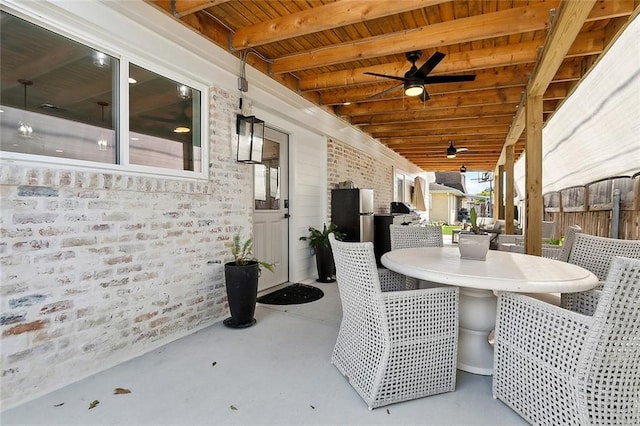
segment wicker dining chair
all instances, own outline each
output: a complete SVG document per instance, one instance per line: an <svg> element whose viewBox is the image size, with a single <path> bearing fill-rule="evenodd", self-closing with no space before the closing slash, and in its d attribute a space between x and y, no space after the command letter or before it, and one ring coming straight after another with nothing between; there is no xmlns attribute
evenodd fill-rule
<svg viewBox="0 0 640 426"><path fill-rule="evenodd" d="M442 227L433 225L423 226L399 225L389 224L391 245L391 250L407 248L426 247L443 247L443 242Z"/></svg>
<svg viewBox="0 0 640 426"><path fill-rule="evenodd" d="M422 226L402 225L397 225L389 224L391 248L393 250L407 248L430 247L443 247L443 240L442 227L433 225ZM408 289L415 283L416 288L426 288L442 286L441 284L423 280L408 281Z"/></svg>
<svg viewBox="0 0 640 426"><path fill-rule="evenodd" d="M610 269L600 296L600 301L592 316L576 313L520 294L502 293L498 295L493 384L493 394L534 425L640 425L640 260L616 257L610 263Z"/></svg>
<svg viewBox="0 0 640 426"><path fill-rule="evenodd" d="M557 258L557 259L568 263L569 256L575 240L575 235L582 232L582 228L578 225L571 225L567 227L564 238L564 241L561 247L561 250Z"/></svg>
<svg viewBox="0 0 640 426"><path fill-rule="evenodd" d="M640 240L626 240L595 236L581 233L575 233L574 240L568 258L567 262L583 267L596 275L600 281L604 280L613 257L620 256L636 259L640 259ZM596 306L598 300L593 297L598 293L590 292L583 292L579 293L562 293L560 305L567 309L586 314L592 313ZM596 290L602 287L601 283Z"/></svg>
<svg viewBox="0 0 640 426"><path fill-rule="evenodd" d="M330 240L336 267L336 275L343 312L343 316L331 361L348 380L370 409L389 404L455 390L457 353L458 321L458 288L451 286L438 288L403 291L382 291L374 254L372 242L354 243L336 241L331 233ZM405 278L400 274L394 274L400 284Z"/></svg>

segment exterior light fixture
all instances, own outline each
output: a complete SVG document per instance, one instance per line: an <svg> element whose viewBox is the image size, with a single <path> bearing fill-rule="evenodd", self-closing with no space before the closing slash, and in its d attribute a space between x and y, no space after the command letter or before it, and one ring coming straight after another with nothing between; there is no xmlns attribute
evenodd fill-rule
<svg viewBox="0 0 640 426"><path fill-rule="evenodd" d="M457 150L456 149L453 145L453 141L449 141L449 147L448 147L446 152L447 154L447 158L455 158Z"/></svg>
<svg viewBox="0 0 640 426"><path fill-rule="evenodd" d="M421 95L424 91L424 87L420 82L412 81L414 82L408 81L407 81L404 86L405 94L407 96L417 96Z"/></svg>
<svg viewBox="0 0 640 426"><path fill-rule="evenodd" d="M460 168L460 173L466 173L467 170L465 166L463 164Z"/></svg>
<svg viewBox="0 0 640 426"><path fill-rule="evenodd" d="M262 155L264 131L264 121L259 119L254 116L245 116L238 114L237 119L236 128L238 137L237 156L237 161L242 163L253 164L261 163L262 159Z"/></svg>

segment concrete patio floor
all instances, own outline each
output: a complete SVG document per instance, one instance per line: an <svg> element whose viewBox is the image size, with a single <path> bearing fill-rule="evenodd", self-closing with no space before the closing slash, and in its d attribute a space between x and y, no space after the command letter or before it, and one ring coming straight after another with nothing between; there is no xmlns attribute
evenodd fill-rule
<svg viewBox="0 0 640 426"><path fill-rule="evenodd" d="M282 306L258 305L256 313L257 325L241 330L225 328L221 322L151 352L2 413L0 419L2 425L214 425L361 425L365 424L398 425L516 425L527 423L500 401L492 399L491 378L458 371L456 391L383 407L370 411L345 378L329 363L342 312L336 284L312 283L325 292L325 296L318 301L306 304ZM132 393L116 395L112 392L119 387L129 389ZM100 401L94 408L88 409L93 400Z"/></svg>

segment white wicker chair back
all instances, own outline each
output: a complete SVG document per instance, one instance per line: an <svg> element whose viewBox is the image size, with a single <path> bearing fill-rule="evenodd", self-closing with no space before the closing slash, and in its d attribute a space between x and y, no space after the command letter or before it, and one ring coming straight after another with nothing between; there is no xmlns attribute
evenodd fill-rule
<svg viewBox="0 0 640 426"><path fill-rule="evenodd" d="M576 233L568 259L568 263L576 264L594 273L601 281L605 279L611 262L614 256L621 256L636 259L640 258L640 240L626 240L595 236L581 233Z"/></svg>
<svg viewBox="0 0 640 426"><path fill-rule="evenodd" d="M576 225L572 225L567 227L564 241L559 255L557 259L564 262L568 262L569 256L575 239L575 235L582 232L581 226Z"/></svg>
<svg viewBox="0 0 640 426"><path fill-rule="evenodd" d="M443 241L442 227L433 225L424 226L396 225L389 225L390 229L391 249L393 250L405 248L428 247L443 247Z"/></svg>
<svg viewBox="0 0 640 426"><path fill-rule="evenodd" d="M336 241L332 233L329 237L335 262L337 283L342 305L343 315L332 357L332 363L348 380L370 409L397 402L455 390L458 322L458 288L451 286L421 290L382 291L372 244L368 242L358 243ZM388 289L406 289L406 276L384 269L384 287Z"/></svg>

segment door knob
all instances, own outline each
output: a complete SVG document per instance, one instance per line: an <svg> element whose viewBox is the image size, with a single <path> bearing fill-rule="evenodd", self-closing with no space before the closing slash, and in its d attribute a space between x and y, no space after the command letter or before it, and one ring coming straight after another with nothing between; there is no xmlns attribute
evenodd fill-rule
<svg viewBox="0 0 640 426"><path fill-rule="evenodd" d="M290 214L286 213L284 215L285 220L286 219L290 218Z"/></svg>

